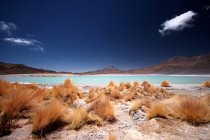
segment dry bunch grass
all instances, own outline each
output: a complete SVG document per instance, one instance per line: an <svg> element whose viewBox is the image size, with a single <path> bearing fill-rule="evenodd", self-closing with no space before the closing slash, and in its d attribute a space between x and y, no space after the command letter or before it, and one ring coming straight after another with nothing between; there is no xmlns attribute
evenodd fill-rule
<svg viewBox="0 0 210 140"><path fill-rule="evenodd" d="M122 98L122 96L120 92L121 91L116 90L118 89L112 88L110 90L110 94L112 98L118 99Z"/></svg>
<svg viewBox="0 0 210 140"><path fill-rule="evenodd" d="M148 108L152 107L151 106L152 100L148 98L141 98L143 99L134 100L133 103L132 101L130 106L129 109L129 115L133 110L135 112L143 106L147 107Z"/></svg>
<svg viewBox="0 0 210 140"><path fill-rule="evenodd" d="M210 120L210 108L206 102L205 103L205 98L201 98L190 96L177 96L179 95L172 97L171 98L160 101L156 101L151 103L151 108L147 113L147 115L146 115L148 119L159 116L169 118L173 117L195 124L205 122L209 122Z"/></svg>
<svg viewBox="0 0 210 140"><path fill-rule="evenodd" d="M201 86L206 87L210 88L210 81L206 81L201 84L203 85Z"/></svg>
<svg viewBox="0 0 210 140"><path fill-rule="evenodd" d="M194 97L186 97L188 98L184 98L180 99L178 105L176 106L175 107L173 111L174 114L173 115L177 118L181 118L179 119L183 120L194 123L207 122L209 122L210 120L210 108L206 103L199 99Z"/></svg>
<svg viewBox="0 0 210 140"><path fill-rule="evenodd" d="M40 106L37 108L35 110L32 117L32 133L36 134L37 135L42 136L47 133L51 131L56 129L61 126L65 123L66 123L64 119L63 120L64 115L65 107L61 102L57 100L54 100L49 103L50 104Z"/></svg>
<svg viewBox="0 0 210 140"><path fill-rule="evenodd" d="M115 109L113 103L111 103L110 99L108 98L110 97L108 97L103 94L101 94L96 101L95 100L91 107L90 112L92 109L95 113L96 114L101 118L104 120L111 121L111 122L116 120L114 115Z"/></svg>
<svg viewBox="0 0 210 140"><path fill-rule="evenodd" d="M121 82L119 85L118 89L121 91L125 90L126 88L126 83L125 82Z"/></svg>
<svg viewBox="0 0 210 140"><path fill-rule="evenodd" d="M98 90L94 88L91 88L88 93L88 96L86 100L84 101L88 103L93 101L97 99L99 95Z"/></svg>
<svg viewBox="0 0 210 140"><path fill-rule="evenodd" d="M163 117L167 118L169 115L169 111L168 106L167 106L163 103L160 101L155 101L151 103L151 107L149 111L147 112L146 117L148 119L150 119L156 117Z"/></svg>
<svg viewBox="0 0 210 140"><path fill-rule="evenodd" d="M87 118L88 114L87 110L82 107L78 108L71 114L70 121L71 122L69 126L69 129L78 129L82 127L80 126L82 126L87 122Z"/></svg>
<svg viewBox="0 0 210 140"><path fill-rule="evenodd" d="M133 86L134 88L138 88L140 85L138 81L134 81Z"/></svg>
<svg viewBox="0 0 210 140"><path fill-rule="evenodd" d="M107 89L114 88L116 88L117 87L115 83L113 82L115 81L110 81L107 87Z"/></svg>
<svg viewBox="0 0 210 140"><path fill-rule="evenodd" d="M109 135L108 140L116 140L116 137L114 133L109 133Z"/></svg>
<svg viewBox="0 0 210 140"><path fill-rule="evenodd" d="M170 87L170 82L168 81L162 81L160 85L162 87Z"/></svg>
<svg viewBox="0 0 210 140"><path fill-rule="evenodd" d="M141 85L141 86L146 87L144 86L149 86L151 84L147 81L143 81Z"/></svg>

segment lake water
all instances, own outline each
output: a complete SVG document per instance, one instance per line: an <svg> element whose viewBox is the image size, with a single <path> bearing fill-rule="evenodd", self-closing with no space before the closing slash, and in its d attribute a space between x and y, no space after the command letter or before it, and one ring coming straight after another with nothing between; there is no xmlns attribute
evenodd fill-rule
<svg viewBox="0 0 210 140"><path fill-rule="evenodd" d="M48 77L34 76L1 76L0 78L11 82L18 82L31 83L46 84L50 85L64 83L62 82L66 79L71 79L75 85L103 85L107 84L111 81L118 83L122 82L120 81L129 82L137 81L141 82L145 80L149 81L153 84L158 84L163 81L166 80L170 81L170 83L175 84L199 84L205 81L206 81L210 80L210 75L185 75L137 75L99 75L95 76L54 76Z"/></svg>

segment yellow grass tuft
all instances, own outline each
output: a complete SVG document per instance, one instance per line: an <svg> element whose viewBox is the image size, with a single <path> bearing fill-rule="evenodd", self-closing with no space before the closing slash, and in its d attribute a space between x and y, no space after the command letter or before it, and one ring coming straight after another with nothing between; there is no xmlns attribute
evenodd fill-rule
<svg viewBox="0 0 210 140"><path fill-rule="evenodd" d="M99 95L98 91L96 90L98 89L92 88L91 88L88 93L88 96L86 100L84 100L88 103L93 101L97 99Z"/></svg>
<svg viewBox="0 0 210 140"><path fill-rule="evenodd" d="M35 110L32 117L32 132L35 134L42 136L46 133L50 132L51 131L64 124L63 116L64 114L65 108L61 102L57 100L54 100L49 103L50 104L40 106L36 109Z"/></svg>
<svg viewBox="0 0 210 140"><path fill-rule="evenodd" d="M170 87L170 82L168 81L162 81L160 85L160 86L165 87Z"/></svg>
<svg viewBox="0 0 210 140"><path fill-rule="evenodd" d="M89 113L87 117L87 123L90 124L94 123L98 126L102 126L103 125L103 121L98 115L91 113Z"/></svg>
<svg viewBox="0 0 210 140"><path fill-rule="evenodd" d="M126 83L125 82L121 82L118 88L121 92L122 91L126 89Z"/></svg>
<svg viewBox="0 0 210 140"><path fill-rule="evenodd" d="M210 108L206 103L199 99L194 97L185 97L180 99L177 106L175 106L173 112L175 117L180 118L182 120L183 120L194 123L205 122L206 122L210 121Z"/></svg>
<svg viewBox="0 0 210 140"><path fill-rule="evenodd" d="M132 101L130 106L129 109L129 115L133 110L135 112L136 111L142 107L143 106L148 107L146 108L150 108L151 104L150 106L152 100L148 98L141 98L143 99L134 100L133 103Z"/></svg>
<svg viewBox="0 0 210 140"><path fill-rule="evenodd" d="M111 83L110 81L107 87L108 89L117 87L115 83L113 82L115 81L111 81Z"/></svg>
<svg viewBox="0 0 210 140"><path fill-rule="evenodd" d="M133 100L135 97L135 93L131 91L127 93L124 97L124 101L127 101L125 102Z"/></svg>
<svg viewBox="0 0 210 140"><path fill-rule="evenodd" d="M114 133L109 133L109 135L108 140L116 140L116 137Z"/></svg>
<svg viewBox="0 0 210 140"><path fill-rule="evenodd" d="M126 86L127 89L132 88L132 85L129 81L128 83L127 81Z"/></svg>
<svg viewBox="0 0 210 140"><path fill-rule="evenodd" d="M140 84L139 83L138 81L134 81L133 86L135 87L133 88L138 88Z"/></svg>
<svg viewBox="0 0 210 140"><path fill-rule="evenodd" d="M12 88L11 84L8 82L1 80L0 81L0 96L3 96L9 94L9 89Z"/></svg>
<svg viewBox="0 0 210 140"><path fill-rule="evenodd" d="M158 88L157 90L153 85L145 85L144 87L144 91L145 91L149 93L154 93L158 92Z"/></svg>
<svg viewBox="0 0 210 140"><path fill-rule="evenodd" d="M203 85L201 86L206 87L210 88L210 81L206 81L201 84Z"/></svg>
<svg viewBox="0 0 210 140"><path fill-rule="evenodd" d="M147 81L143 81L141 85L141 86L146 87L144 86L149 86L151 84Z"/></svg>
<svg viewBox="0 0 210 140"><path fill-rule="evenodd" d="M149 111L147 112L146 117L148 119L150 119L156 117L163 117L167 118L169 115L169 111L168 106L167 106L163 103L160 101L155 101L151 103L151 107Z"/></svg>
<svg viewBox="0 0 210 140"><path fill-rule="evenodd" d="M111 88L110 94L111 96L112 97L116 99L118 99L122 98L122 96L120 92L116 89L115 88Z"/></svg>
<svg viewBox="0 0 210 140"><path fill-rule="evenodd" d="M104 120L111 121L115 121L115 117L114 114L115 110L114 106L111 102L109 98L110 97L108 97L103 94L101 94L99 98L92 104L92 106L90 110L94 110L95 113Z"/></svg>
<svg viewBox="0 0 210 140"><path fill-rule="evenodd" d="M8 97L3 99L2 102L2 109L1 109L3 113L8 113L12 114L13 118L16 118L21 117L21 114L23 111L32 109L40 102L41 98L35 97L34 94L33 90L28 89L28 90L21 91L23 90L17 90L16 93L13 93L8 96Z"/></svg>
<svg viewBox="0 0 210 140"><path fill-rule="evenodd" d="M83 108L83 107L79 107L81 108L77 108L71 115L71 118L70 119L71 123L69 127L69 129L78 129L82 127L80 126L82 126L86 123L87 119L87 117L88 113L87 113L86 109Z"/></svg>

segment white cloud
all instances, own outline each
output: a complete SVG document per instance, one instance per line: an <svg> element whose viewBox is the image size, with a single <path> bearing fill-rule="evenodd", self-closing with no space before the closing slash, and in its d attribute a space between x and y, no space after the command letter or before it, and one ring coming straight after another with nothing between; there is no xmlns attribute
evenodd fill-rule
<svg viewBox="0 0 210 140"><path fill-rule="evenodd" d="M12 32L17 29L17 27L14 23L10 22L8 22L0 21L0 31L5 32L8 36L12 35Z"/></svg>
<svg viewBox="0 0 210 140"><path fill-rule="evenodd" d="M182 30L187 27L191 27L193 25L189 24L193 21L193 17L197 15L196 13L192 11L188 11L188 12L182 14L171 19L166 21L161 25L162 27L163 28L158 30L161 35L163 36L171 31L178 31Z"/></svg>
<svg viewBox="0 0 210 140"><path fill-rule="evenodd" d="M37 40L31 39L17 38L4 38L4 41L11 43L14 45L24 46L27 47L32 50L37 51L44 51L44 49L41 45L41 42Z"/></svg>

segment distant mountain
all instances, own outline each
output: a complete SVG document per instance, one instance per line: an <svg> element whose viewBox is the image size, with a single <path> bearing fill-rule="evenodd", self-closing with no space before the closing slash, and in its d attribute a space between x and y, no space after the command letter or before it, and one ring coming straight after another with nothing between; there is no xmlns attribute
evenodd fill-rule
<svg viewBox="0 0 210 140"><path fill-rule="evenodd" d="M210 52L209 54L197 56L189 57L177 56L162 62L162 63L156 65L143 68L127 70L122 70L113 66L108 67L101 69L93 71L86 72L80 73L75 73L73 74L86 75L109 74L210 74ZM1 62L0 63L0 75L9 74L28 74L45 73L72 74L71 72L57 72L49 70L40 69L29 67L25 65L19 64L12 64Z"/></svg>
<svg viewBox="0 0 210 140"><path fill-rule="evenodd" d="M111 66L109 67L105 67L105 68L93 71L92 71L81 73L79 74L86 75L90 75L105 74L117 74L124 73L124 71L120 69L116 68L118 67Z"/></svg>
<svg viewBox="0 0 210 140"><path fill-rule="evenodd" d="M126 72L128 73L137 74L210 74L210 54L205 54L207 55L203 55L190 57L177 56L167 60L157 65L152 66L144 68L137 69L133 69Z"/></svg>
<svg viewBox="0 0 210 140"><path fill-rule="evenodd" d="M189 57L180 56L176 56L161 63L156 65L143 68L133 69L125 71L112 66L113 67L109 67L97 70L96 71L92 71L81 73L80 74L90 75L105 74L210 74L210 52L209 54L197 56Z"/></svg>
<svg viewBox="0 0 210 140"><path fill-rule="evenodd" d="M21 64L12 64L8 63L0 62L0 75L11 74L29 74L44 73L56 73L55 71L40 69L29 67L25 65Z"/></svg>

